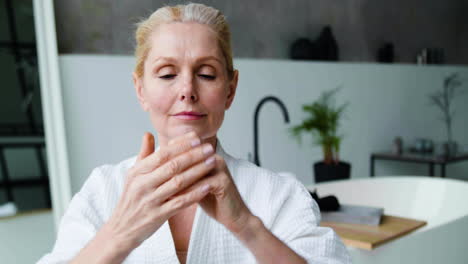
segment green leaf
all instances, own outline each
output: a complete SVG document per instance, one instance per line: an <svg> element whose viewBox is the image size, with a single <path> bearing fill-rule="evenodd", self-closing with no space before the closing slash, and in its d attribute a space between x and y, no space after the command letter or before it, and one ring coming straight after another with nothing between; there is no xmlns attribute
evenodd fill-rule
<svg viewBox="0 0 468 264"><path fill-rule="evenodd" d="M339 106L335 106L335 94L342 88L337 86L337 88L323 92L317 100L302 106L303 111L307 114L307 116L300 125L295 126L291 130L292 135L300 141L300 135L304 133L310 134L314 138L314 143L321 146L326 149L333 149L337 154L338 152L341 141L341 137L337 135L340 120L342 117L349 103L347 102Z"/></svg>

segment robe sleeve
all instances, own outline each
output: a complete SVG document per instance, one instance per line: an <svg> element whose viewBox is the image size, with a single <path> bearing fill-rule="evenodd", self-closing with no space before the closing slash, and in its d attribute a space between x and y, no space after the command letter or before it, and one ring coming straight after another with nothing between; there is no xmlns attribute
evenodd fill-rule
<svg viewBox="0 0 468 264"><path fill-rule="evenodd" d="M285 188L285 194L280 209L273 223L271 231L299 255L306 259L308 263L321 264L326 264L351 263L351 259L347 250L341 240L331 228L319 226L320 220L320 212L317 204L312 198L305 187L301 183L292 178Z"/></svg>
<svg viewBox="0 0 468 264"><path fill-rule="evenodd" d="M101 218L99 215L99 209L96 203L100 199L94 199L95 195L91 192L89 187L92 187L94 181L100 173L99 169L94 169L81 191L74 195L65 213L62 218L58 229L56 242L51 252L43 256L38 262L38 264L50 264L67 263L78 254L81 249L94 237L102 224Z"/></svg>

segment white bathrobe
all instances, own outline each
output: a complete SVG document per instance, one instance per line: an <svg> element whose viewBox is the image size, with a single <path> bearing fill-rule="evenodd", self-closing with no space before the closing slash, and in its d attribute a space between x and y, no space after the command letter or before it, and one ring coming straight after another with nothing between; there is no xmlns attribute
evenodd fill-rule
<svg viewBox="0 0 468 264"><path fill-rule="evenodd" d="M352 263L344 245L332 229L318 226L320 219L318 207L302 184L294 178L282 176L259 167L247 161L234 158L225 153L218 140L216 152L224 158L235 183L243 199L253 214L259 217L271 232L310 263ZM111 215L123 190L127 170L136 162L136 156L114 165L105 165L94 169L82 188L73 198L60 223L56 242L52 252L41 258L38 263L66 263L76 255L94 236ZM187 263L256 263L253 254L227 229L209 216L198 205L196 212L189 244ZM179 263L176 253L169 225L167 220L158 230L138 247L125 259L124 263Z"/></svg>

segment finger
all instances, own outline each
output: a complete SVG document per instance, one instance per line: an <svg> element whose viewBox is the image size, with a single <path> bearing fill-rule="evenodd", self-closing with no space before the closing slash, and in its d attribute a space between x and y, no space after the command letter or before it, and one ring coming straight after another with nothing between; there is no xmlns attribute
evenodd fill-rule
<svg viewBox="0 0 468 264"><path fill-rule="evenodd" d="M149 132L145 132L145 133L143 136L142 143L139 154L138 154L136 162L138 162L142 160L153 153L154 151L154 136Z"/></svg>
<svg viewBox="0 0 468 264"><path fill-rule="evenodd" d="M164 203L160 208L162 212L168 216L169 218L176 214L181 210L201 201L210 191L211 189L210 185L204 185L202 186L197 186L197 188L191 188L190 190L172 198Z"/></svg>
<svg viewBox="0 0 468 264"><path fill-rule="evenodd" d="M223 158L219 155L215 154L214 168L205 177L201 177L196 183L192 184L189 188L195 188L200 187L204 185L210 185L210 192L216 196L223 195L226 190L230 188L230 186L236 188L234 183L228 171L226 172L227 167L225 162Z"/></svg>
<svg viewBox="0 0 468 264"><path fill-rule="evenodd" d="M201 144L200 138L193 132L182 136L177 140L178 144L174 144L166 146L161 148L156 152L144 159L136 166L136 170L140 173L149 173L161 166L169 160Z"/></svg>
<svg viewBox="0 0 468 264"><path fill-rule="evenodd" d="M212 155L214 151L213 147L208 143L204 144L196 147L172 159L161 166L160 166L158 170L155 170L148 175L146 185L150 188L157 188L164 183L170 180L175 176L183 172L193 166L199 163L202 163Z"/></svg>
<svg viewBox="0 0 468 264"><path fill-rule="evenodd" d="M198 136L195 131L191 131L187 133L186 133L181 136L176 137L172 139L168 142L168 145L177 144L178 144L184 140L186 139L190 139L194 137L198 137Z"/></svg>
<svg viewBox="0 0 468 264"><path fill-rule="evenodd" d="M186 189L196 182L210 173L216 166L216 162L215 155L213 155L203 161L198 163L187 169L181 173L171 178L167 181L160 185L155 192L160 198L160 200L165 200Z"/></svg>

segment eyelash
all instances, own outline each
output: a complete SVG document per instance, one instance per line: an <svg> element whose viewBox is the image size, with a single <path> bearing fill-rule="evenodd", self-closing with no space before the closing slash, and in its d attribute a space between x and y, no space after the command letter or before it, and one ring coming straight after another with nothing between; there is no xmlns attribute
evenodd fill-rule
<svg viewBox="0 0 468 264"><path fill-rule="evenodd" d="M177 75L173 74L167 74L169 75L165 75L158 77L164 80L168 80L172 79ZM217 77L211 75L201 74L197 75L205 79L209 80L213 80Z"/></svg>

